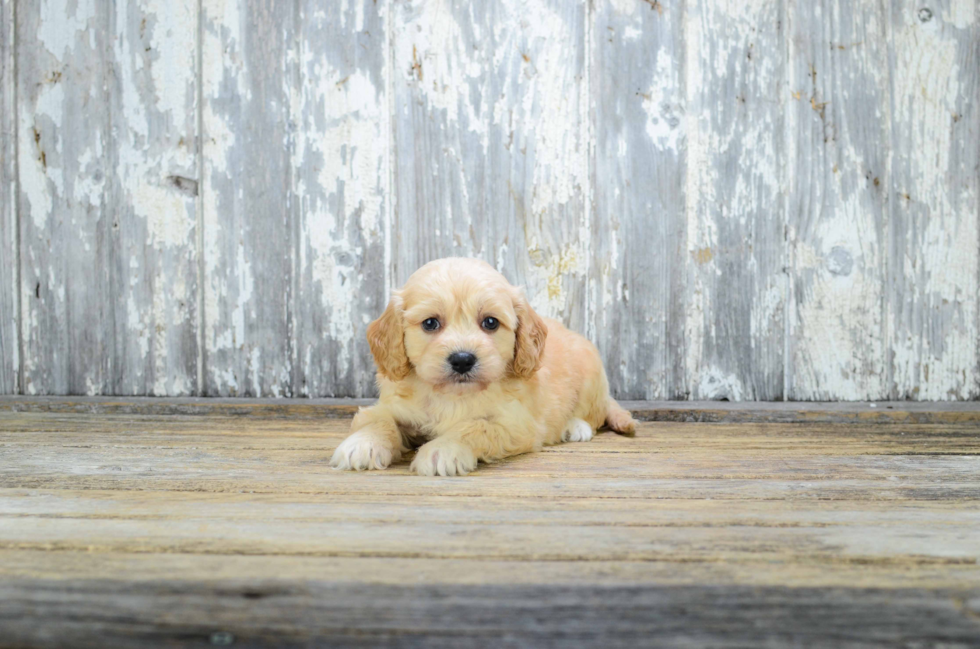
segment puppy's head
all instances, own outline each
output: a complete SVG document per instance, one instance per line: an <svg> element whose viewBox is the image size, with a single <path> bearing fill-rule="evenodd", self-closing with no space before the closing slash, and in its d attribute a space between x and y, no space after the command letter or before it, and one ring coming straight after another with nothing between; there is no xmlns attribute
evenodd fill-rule
<svg viewBox="0 0 980 649"><path fill-rule="evenodd" d="M381 374L392 381L404 379L413 369L418 377L440 391L459 393L478 391L508 375L527 379L540 367L547 334L546 325L530 307L522 291L510 285L504 277L484 261L451 257L431 262L414 273L400 291L395 292L384 314L368 327L368 341Z"/></svg>

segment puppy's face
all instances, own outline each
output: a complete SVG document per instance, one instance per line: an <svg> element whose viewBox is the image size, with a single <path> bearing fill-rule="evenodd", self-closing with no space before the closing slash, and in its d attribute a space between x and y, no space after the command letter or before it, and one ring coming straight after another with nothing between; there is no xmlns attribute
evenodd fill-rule
<svg viewBox="0 0 980 649"><path fill-rule="evenodd" d="M546 334L545 325L527 304L521 292L512 286L493 268L481 261L455 258L431 262L413 274L402 290L396 292L384 315L368 327L368 338L380 372L389 379L400 380L413 370L419 378L440 391L462 394L481 390L508 375L528 377L538 368Z"/></svg>

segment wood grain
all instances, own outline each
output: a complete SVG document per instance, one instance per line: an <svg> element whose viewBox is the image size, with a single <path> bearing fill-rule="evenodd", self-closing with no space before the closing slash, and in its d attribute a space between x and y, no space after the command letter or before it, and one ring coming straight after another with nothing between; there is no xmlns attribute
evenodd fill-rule
<svg viewBox="0 0 980 649"><path fill-rule="evenodd" d="M95 647L197 642L252 647L304 647L312 645L383 647L457 647L462 636L470 646L531 647L535 646L672 647L726 647L800 645L819 647L856 647L938 643L955 648L976 647L976 590L934 592L912 589L885 592L855 588L823 589L680 587L647 586L635 588L537 586L531 587L373 586L341 587L326 580L308 580L300 586L242 580L204 585L194 582L148 582L120 588L96 580L74 583L71 589L17 580L3 585L0 592L8 602L8 646L52 646L69 636L75 646ZM158 610L169 611L165 624L156 623Z"/></svg>
<svg viewBox="0 0 980 649"><path fill-rule="evenodd" d="M114 297L109 286L114 220L105 197L111 190L107 156L110 146L110 117L105 79L109 62L108 6L102 4L57 1L48 3L18 3L16 49L18 77L18 221L20 225L23 356L23 391L28 394L103 394L111 391L113 371Z"/></svg>
<svg viewBox="0 0 980 649"><path fill-rule="evenodd" d="M392 52L394 99L395 203L391 244L393 284L400 286L417 267L434 258L455 255L482 257L505 273L513 283L525 286L533 306L543 314L558 317L577 330L585 332L588 267L591 259L588 192L589 186L586 41L587 2L566 2L539 0L532 2L474 3L395 3Z"/></svg>
<svg viewBox="0 0 980 649"><path fill-rule="evenodd" d="M787 230L791 269L787 355L791 380L788 398L796 400L879 399L889 395L885 292L886 228L891 201L890 146L891 77L888 72L887 19L883 6L874 2L790 3L789 70L787 108L790 155Z"/></svg>
<svg viewBox="0 0 980 649"><path fill-rule="evenodd" d="M152 0L116 4L108 19L106 33L110 35L106 99L112 143L105 150L107 185L105 193L108 245L111 250L106 289L113 320L105 352L113 357L106 394L174 396L198 394L198 286L197 207L198 193L197 0L175 0L162 5Z"/></svg>
<svg viewBox="0 0 980 649"><path fill-rule="evenodd" d="M888 344L892 359L890 395L894 398L935 399L977 398L980 394L980 349L978 332L980 283L980 149L974 141L980 133L980 5L969 1L941 1L924 6L903 0L893 4L886 18L891 35L888 48L893 90L891 145L893 149L888 302Z"/></svg>
<svg viewBox="0 0 980 649"><path fill-rule="evenodd" d="M684 94L684 15L682 2L627 3L607 1L598 3L593 29L592 95L595 107L595 214L593 234L596 261L590 278L593 309L592 335L606 364L612 391L621 398L640 399L687 398L690 394L685 368L685 302L687 298L686 199L685 189L687 138L684 124L686 100Z"/></svg>
<svg viewBox="0 0 980 649"><path fill-rule="evenodd" d="M381 6L367 0L323 11L318 4L301 3L289 11L275 3L205 3L203 62L205 149L204 209L205 343L205 394L213 396L301 396L368 395L374 392L373 366L364 335L367 323L383 309L385 282L384 257L388 187L387 150L386 27Z"/></svg>
<svg viewBox="0 0 980 649"><path fill-rule="evenodd" d="M391 292L421 264L445 255L481 256L524 287L538 311L561 319L599 344L615 396L635 399L773 400L880 399L959 400L980 398L980 11L975 0L941 0L930 5L866 0L711 2L707 0L537 0L487 3L355 0L338 4L260 0L144 1L122 4L0 1L0 186L0 394L363 397L375 394L372 363L363 335Z"/></svg>
<svg viewBox="0 0 980 649"><path fill-rule="evenodd" d="M691 397L698 399L773 400L784 399L784 318L786 288L784 226L780 217L785 169L784 120L784 78L782 2L767 0L748 3L699 0L687 4L684 30L687 152L686 199L688 274L685 337L687 381Z"/></svg>
<svg viewBox="0 0 980 649"><path fill-rule="evenodd" d="M21 296L24 313L24 390L29 393L88 394L194 394L197 370L195 205L196 185L196 2L186 0L157 10L144 1L115 8L67 3L24 6L18 11L19 129L20 154Z"/></svg>
<svg viewBox="0 0 980 649"><path fill-rule="evenodd" d="M202 1L203 178L204 376L203 393L209 396L287 396L292 394L291 302L295 210L290 207L291 143L294 136L289 113L293 77L286 59L295 55L296 12L270 0Z"/></svg>
<svg viewBox="0 0 980 649"><path fill-rule="evenodd" d="M290 114L292 173L290 200L294 216L294 298L289 307L292 321L292 395L308 397L367 395L375 394L374 367L366 339L366 325L384 310L386 289L384 264L387 214L390 199L388 159L388 67L385 4L369 0L348 3L300 2L296 28L295 78L290 83Z"/></svg>
<svg viewBox="0 0 980 649"><path fill-rule="evenodd" d="M227 642L245 646L357 645L455 646L463 635L475 645L670 646L890 646L908 644L973 647L980 636L980 563L975 540L980 533L980 428L974 423L642 423L634 439L604 433L588 443L568 444L483 467L466 478L419 478L399 464L384 472L354 473L326 469L326 460L349 426L349 421L258 410L191 414L129 411L45 411L35 399L33 409L0 408L0 646L56 646L69 636L73 646L134 646L149 643Z"/></svg>
<svg viewBox="0 0 980 649"><path fill-rule="evenodd" d="M20 394L20 375L19 340L20 314L18 301L19 293L19 272L16 200L17 196L16 140L17 132L16 80L14 55L16 26L14 18L14 0L0 0L0 90L0 394Z"/></svg>

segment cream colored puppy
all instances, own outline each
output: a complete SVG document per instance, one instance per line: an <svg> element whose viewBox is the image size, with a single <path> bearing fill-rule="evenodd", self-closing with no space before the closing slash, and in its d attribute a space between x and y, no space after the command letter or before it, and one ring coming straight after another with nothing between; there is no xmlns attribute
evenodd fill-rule
<svg viewBox="0 0 980 649"><path fill-rule="evenodd" d="M367 337L378 368L379 399L376 405L361 409L352 422L351 435L338 446L329 464L338 469L385 469L412 447L422 443L410 468L422 475L461 476L475 469L478 461L490 462L564 441L589 441L603 423L616 432L631 435L635 429L634 419L610 397L603 365L594 344L553 320L540 318L531 308L523 294L487 263L474 259L450 258L430 262L415 272L401 290L394 293L383 315L368 326Z"/></svg>

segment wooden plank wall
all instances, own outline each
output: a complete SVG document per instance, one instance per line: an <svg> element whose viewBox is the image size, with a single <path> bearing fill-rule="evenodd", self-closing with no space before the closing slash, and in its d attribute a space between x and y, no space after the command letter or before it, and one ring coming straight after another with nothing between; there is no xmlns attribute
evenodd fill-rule
<svg viewBox="0 0 980 649"><path fill-rule="evenodd" d="M249 396L369 396L374 382L363 330L384 307L388 293L424 261L452 254L484 257L525 287L536 308L589 335L603 352L614 393L623 398L760 400L977 399L980 392L980 1L945 0L920 5L902 0L553 0L466 2L411 0L351 0L327 4L303 0L137 0L126 2L0 0L0 393Z"/></svg>

